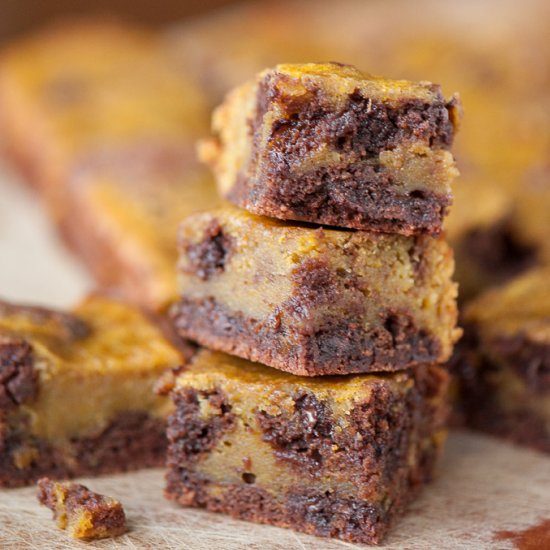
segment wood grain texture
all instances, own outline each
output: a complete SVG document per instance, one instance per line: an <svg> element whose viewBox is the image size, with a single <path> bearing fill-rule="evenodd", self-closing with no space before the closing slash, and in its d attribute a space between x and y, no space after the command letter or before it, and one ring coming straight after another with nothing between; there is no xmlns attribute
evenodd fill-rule
<svg viewBox="0 0 550 550"><path fill-rule="evenodd" d="M550 517L550 458L541 454L513 447L489 438L467 433L454 433L451 437L438 479L428 487L390 534L382 549L499 549L514 548L510 542L493 540L495 533L504 530L518 530L535 524L545 517ZM50 511L37 504L35 487L0 491L0 548L37 550L46 548L57 549L72 548L198 550L242 550L246 549L287 550L358 548L360 546L324 539L319 539L287 530L236 521L226 517L197 510L180 508L162 498L163 474L161 469L80 481L94 490L119 499L124 505L130 530L126 535L113 540L85 543L74 541L55 527Z"/></svg>

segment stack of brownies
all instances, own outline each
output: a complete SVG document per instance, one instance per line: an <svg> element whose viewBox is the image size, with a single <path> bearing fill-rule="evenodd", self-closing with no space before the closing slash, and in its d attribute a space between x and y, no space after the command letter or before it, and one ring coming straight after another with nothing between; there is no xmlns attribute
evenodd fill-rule
<svg viewBox="0 0 550 550"><path fill-rule="evenodd" d="M168 496L182 504L228 513L235 517L356 542L377 543L425 481L430 479L445 438L447 374L443 367L458 336L452 251L439 233L451 199L450 184L457 174L450 148L457 125L457 100L446 101L435 84L380 79L339 64L280 65L230 93L213 118L214 139L202 145L202 155L213 167L222 196L242 209L229 205L185 219L181 227L179 269L181 297L171 310L178 333L203 345L190 364L164 387L170 391L177 410L169 421Z"/></svg>

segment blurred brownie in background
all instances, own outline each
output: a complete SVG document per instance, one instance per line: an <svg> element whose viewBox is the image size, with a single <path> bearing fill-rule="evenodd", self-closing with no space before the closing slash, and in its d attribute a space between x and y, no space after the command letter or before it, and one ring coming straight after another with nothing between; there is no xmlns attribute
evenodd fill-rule
<svg viewBox="0 0 550 550"><path fill-rule="evenodd" d="M546 452L550 451L550 267L534 269L503 286L490 290L468 304L463 313L465 334L456 351L452 363L458 381L463 413L467 424L473 427Z"/></svg>
<svg viewBox="0 0 550 550"><path fill-rule="evenodd" d="M131 306L102 297L91 297L69 313L0 302L0 486L12 487L31 483L45 475L57 478L101 474L162 465L165 457L165 419L171 407L167 399L155 395L154 386L166 370L180 366L192 353L192 349L164 333L163 325Z"/></svg>

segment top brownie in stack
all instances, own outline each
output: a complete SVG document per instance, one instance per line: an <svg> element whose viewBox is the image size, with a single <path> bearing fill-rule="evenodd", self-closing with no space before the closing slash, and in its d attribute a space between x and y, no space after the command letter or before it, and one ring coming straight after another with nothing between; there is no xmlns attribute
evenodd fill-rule
<svg viewBox="0 0 550 550"><path fill-rule="evenodd" d="M446 100L438 86L431 83L389 80L362 73L350 66L331 63L283 65L261 72L257 78L234 90L214 115L213 124L214 138L202 146L202 157L211 164L216 174L221 194L239 206L251 212L281 219L305 221L342 227L405 234L438 233L451 201L450 184L457 174L450 148L457 125L458 107L456 98Z"/></svg>

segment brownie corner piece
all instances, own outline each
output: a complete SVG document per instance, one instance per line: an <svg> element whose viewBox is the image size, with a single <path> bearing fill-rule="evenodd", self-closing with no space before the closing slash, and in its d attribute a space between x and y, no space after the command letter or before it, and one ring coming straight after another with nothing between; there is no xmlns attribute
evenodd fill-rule
<svg viewBox="0 0 550 550"><path fill-rule="evenodd" d="M176 409L168 424L169 451L166 496L182 505L204 508L245 520L290 528L318 536L332 537L352 542L378 543L425 483L431 479L445 439L447 372L440 367L425 365L413 372L322 378L299 377L217 352L202 350L178 377L172 395Z"/></svg>
<svg viewBox="0 0 550 550"><path fill-rule="evenodd" d="M178 333L205 346L300 375L310 376L399 370L420 364L447 361L459 332L456 328L456 284L452 281L453 253L443 239L425 235L410 237L369 232L323 229L260 217L229 205L221 209L203 213L185 220L180 229L180 298L171 311Z"/></svg>
<svg viewBox="0 0 550 550"><path fill-rule="evenodd" d="M66 530L72 538L88 540L101 539L119 536L126 532L126 522L125 513L121 503L113 498L90 491L87 487L76 483L60 483L47 478L43 478L38 481L38 502L53 511L55 519L59 528Z"/></svg>
<svg viewBox="0 0 550 550"><path fill-rule="evenodd" d="M255 213L276 218L311 222L342 227L406 234L438 233L452 200L451 184L458 173L450 149L458 123L459 102L456 96L447 101L438 86L430 83L385 79L362 73L353 67L336 63L279 65L259 74L256 79L234 90L216 111L213 120L214 137L203 149L203 158L213 167L221 194L241 207Z"/></svg>

